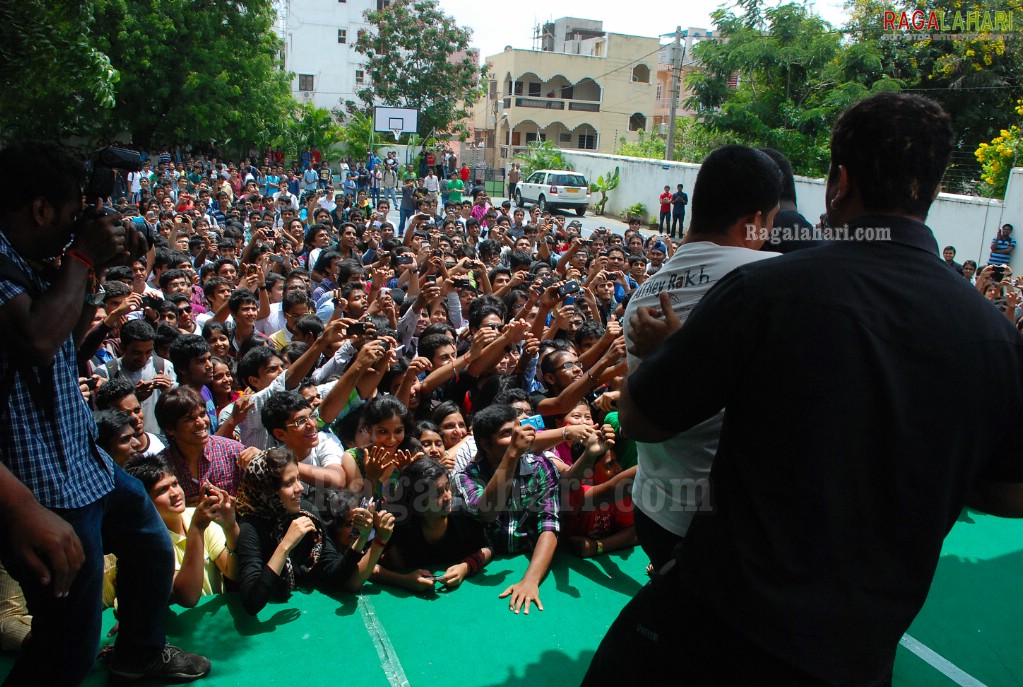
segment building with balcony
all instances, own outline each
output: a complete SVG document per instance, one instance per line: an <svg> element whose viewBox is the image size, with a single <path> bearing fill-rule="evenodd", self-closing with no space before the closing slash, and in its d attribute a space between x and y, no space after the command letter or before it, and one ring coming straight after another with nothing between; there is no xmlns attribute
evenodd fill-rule
<svg viewBox="0 0 1023 687"><path fill-rule="evenodd" d="M675 43L662 47L658 60L656 79L656 103L650 130L657 133L666 134L669 121L672 92L672 53ZM696 111L686 107L685 102L694 94L685 86L689 75L701 68L693 53L693 49L702 41L715 38L713 31L696 27L690 27L682 32L682 39L680 47L682 51L680 92L676 114L680 117L696 117Z"/></svg>
<svg viewBox="0 0 1023 687"><path fill-rule="evenodd" d="M477 137L493 152L492 166L504 166L531 141L548 140L558 148L613 153L621 136L635 141L639 129L648 129L654 113L656 88L654 81L660 44L659 39L604 32L600 21L563 18L541 27L538 37L541 50L508 49L486 58L490 79L488 94L474 109L474 123Z"/></svg>
<svg viewBox="0 0 1023 687"><path fill-rule="evenodd" d="M390 0L281 0L277 4L279 29L284 46L284 69L294 74L291 84L292 95L300 102L312 102L316 107L332 110L342 107L347 100L357 100L356 93L369 83L363 57L353 49L359 30L371 28L364 18L364 11L382 9Z"/></svg>

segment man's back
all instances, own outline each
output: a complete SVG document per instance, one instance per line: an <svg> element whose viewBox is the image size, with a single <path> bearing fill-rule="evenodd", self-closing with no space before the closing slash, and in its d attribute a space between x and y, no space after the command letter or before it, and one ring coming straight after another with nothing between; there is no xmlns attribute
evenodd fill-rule
<svg viewBox="0 0 1023 687"><path fill-rule="evenodd" d="M963 280L941 264L932 234L923 225L891 217L864 218L860 226L892 226L891 242L836 242L737 269L700 303L682 330L651 358L684 354L705 364L685 368L685 383L694 396L679 407L643 404L661 426L671 427L670 412L684 425L717 408L726 408L719 450L712 471L714 513L696 514L679 558L685 587L735 632L822 680L869 681L889 669L895 646L926 598L943 539L961 510L967 489L977 474L1006 482L1023 478L1011 459L1023 446L1012 418L1019 417L1023 338ZM631 387L634 394L654 383L639 371ZM948 389L984 388L984 402ZM663 369L655 387L671 387L679 381L664 378Z"/></svg>

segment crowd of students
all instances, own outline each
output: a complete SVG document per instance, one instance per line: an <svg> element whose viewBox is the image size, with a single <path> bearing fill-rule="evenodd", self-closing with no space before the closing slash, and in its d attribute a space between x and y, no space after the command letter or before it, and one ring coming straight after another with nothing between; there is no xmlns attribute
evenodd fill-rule
<svg viewBox="0 0 1023 687"><path fill-rule="evenodd" d="M492 206L485 193L446 204L419 179L407 179L415 208L396 229L389 200L337 204L327 182L296 194L251 167L198 158L144 168L137 196L109 199L125 217L142 217L156 238L145 257L98 275L101 306L77 350L82 392L94 410L101 447L146 487L176 549L172 602L192 607L202 595L236 589L252 614L301 585L353 591L369 579L426 593L454 589L484 568L494 554L530 554L528 572L501 595L515 612L541 606L539 587L557 547L585 557L635 545L629 493L636 455L616 432L616 395L626 369L621 319L628 298L672 253L676 244L661 235L645 239L635 222L623 236L601 228L583 238L580 223L534 210ZM28 626L13 583L5 629L22 638ZM116 589L116 560L107 561L108 586Z"/></svg>

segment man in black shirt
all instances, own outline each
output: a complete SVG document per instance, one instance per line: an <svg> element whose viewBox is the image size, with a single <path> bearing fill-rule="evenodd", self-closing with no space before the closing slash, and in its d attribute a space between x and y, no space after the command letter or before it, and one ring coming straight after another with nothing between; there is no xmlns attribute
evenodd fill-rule
<svg viewBox="0 0 1023 687"><path fill-rule="evenodd" d="M670 238L682 237L684 229L683 227L685 218L686 207L688 203L688 195L683 191L684 185L678 183L676 192L671 196L672 212L672 218L670 232Z"/></svg>
<svg viewBox="0 0 1023 687"><path fill-rule="evenodd" d="M638 441L661 441L725 409L721 438L711 475L713 512L698 511L672 566L670 562L621 614L595 656L585 686L663 675L664 665L676 666L687 684L890 684L897 643L925 601L944 539L965 505L1008 517L1023 517L1023 424L1005 420L1023 411L1023 338L978 292L940 261L933 233L923 224L953 146L951 120L933 101L905 94L881 94L861 101L841 115L832 134L832 162L826 192L831 227L848 227L850 238L737 268L711 289L682 325L628 379L619 402L623 433ZM647 309L634 317L633 329L646 329L646 345L679 327L666 302L667 320L654 319ZM947 390L983 380L986 402L948 396ZM663 388L687 389L664 403Z"/></svg>

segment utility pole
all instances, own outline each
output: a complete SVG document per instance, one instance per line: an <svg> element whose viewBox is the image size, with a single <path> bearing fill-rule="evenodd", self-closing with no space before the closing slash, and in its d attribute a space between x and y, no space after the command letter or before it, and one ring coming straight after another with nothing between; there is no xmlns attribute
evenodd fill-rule
<svg viewBox="0 0 1023 687"><path fill-rule="evenodd" d="M683 54L680 46L682 35L681 27L677 25L672 52L672 91L670 107L669 126L666 143L665 160L674 160L674 152L677 104L680 96L681 88L681 69Z"/></svg>

